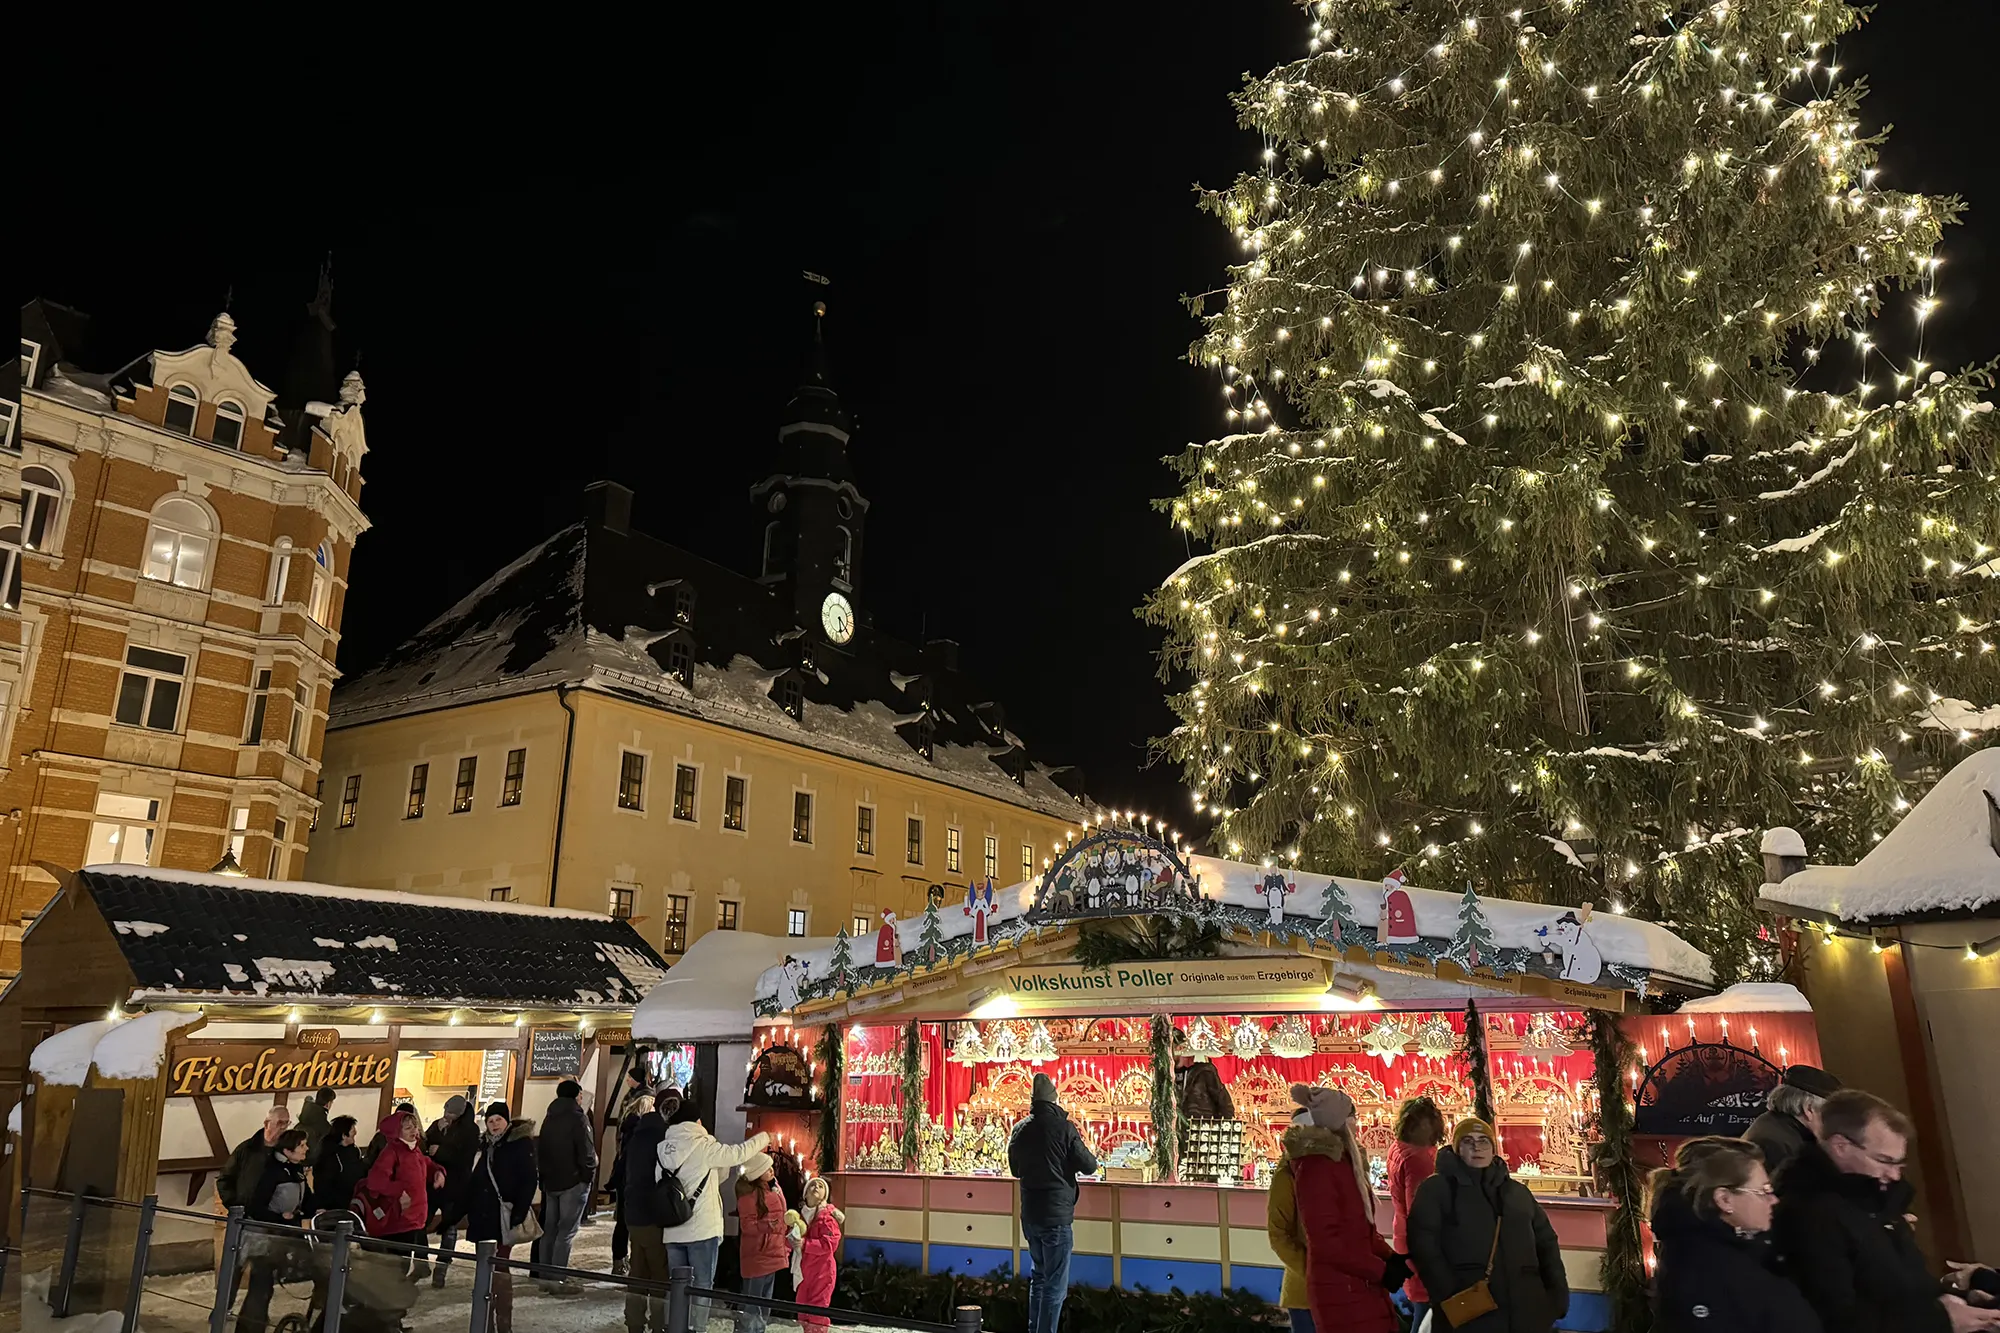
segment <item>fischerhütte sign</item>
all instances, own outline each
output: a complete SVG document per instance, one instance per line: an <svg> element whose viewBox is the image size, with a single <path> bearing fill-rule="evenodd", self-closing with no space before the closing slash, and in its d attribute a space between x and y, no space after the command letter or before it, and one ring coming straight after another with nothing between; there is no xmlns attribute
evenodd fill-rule
<svg viewBox="0 0 2000 1333"><path fill-rule="evenodd" d="M1011 968L1005 973L1006 995L1016 1000L1049 1000L1135 999L1218 995L1323 994L1329 985L1325 962L1313 959L1243 959L1119 963L1100 968L1074 964Z"/></svg>
<svg viewBox="0 0 2000 1333"><path fill-rule="evenodd" d="M291 1046L219 1044L182 1046L171 1068L168 1091L169 1096L198 1096L279 1091L379 1087L389 1082L396 1063L392 1050L379 1054L336 1048L307 1052Z"/></svg>

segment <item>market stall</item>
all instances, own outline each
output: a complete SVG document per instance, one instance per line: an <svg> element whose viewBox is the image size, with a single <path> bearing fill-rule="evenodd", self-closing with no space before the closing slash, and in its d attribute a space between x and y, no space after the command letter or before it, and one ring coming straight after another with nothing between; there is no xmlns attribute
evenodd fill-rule
<svg viewBox="0 0 2000 1333"><path fill-rule="evenodd" d="M1039 881L1000 892L985 886L867 939L793 954L758 980L759 1047L809 1053L822 1160L849 1212L848 1256L977 1275L1026 1269L1014 1183L1005 1175L1005 1135L1026 1111L1033 1075L1046 1072L1105 1167L1079 1203L1073 1282L1205 1291L1249 1287L1275 1300L1282 1272L1264 1237L1264 1192L1296 1082L1340 1088L1353 1098L1378 1176L1401 1101L1427 1094L1452 1118L1490 1105L1513 1171L1544 1196L1580 1298L1568 1327L1602 1327L1601 1260L1613 1207L1591 1172L1604 1068L1627 1093L1622 1017L1651 989L1707 990L1709 961L1663 928L1611 914L1410 888L1399 875L1377 884L1195 857L1141 832L1101 829L1079 840Z"/></svg>

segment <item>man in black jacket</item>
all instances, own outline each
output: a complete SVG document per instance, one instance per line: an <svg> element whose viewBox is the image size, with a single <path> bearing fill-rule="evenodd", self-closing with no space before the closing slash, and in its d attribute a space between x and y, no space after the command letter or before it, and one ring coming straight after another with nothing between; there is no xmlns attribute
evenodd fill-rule
<svg viewBox="0 0 2000 1333"><path fill-rule="evenodd" d="M1067 1291L1069 1263L1073 1245L1073 1213L1079 1191L1076 1175L1096 1173L1099 1165L1057 1099L1055 1087L1046 1075L1035 1074L1029 1116L1014 1128L1008 1150L1010 1170L1021 1183L1021 1225L1033 1265L1030 1281L1029 1333L1055 1333Z"/></svg>
<svg viewBox="0 0 2000 1333"><path fill-rule="evenodd" d="M443 1189L434 1192L430 1201L436 1222L454 1217L470 1183L470 1173L481 1146L481 1132L471 1113L470 1103L464 1096L454 1095L446 1101L441 1118L433 1123L426 1132L424 1150L445 1177ZM439 1246L448 1255L455 1250L459 1237L457 1226L439 1225ZM432 1272L433 1285L442 1288L447 1281L448 1256Z"/></svg>
<svg viewBox="0 0 2000 1333"><path fill-rule="evenodd" d="M590 1120L580 1104L581 1085L574 1080L563 1080L542 1122L537 1154L545 1214L545 1235L540 1248L540 1259L552 1267L567 1267L588 1196L596 1184L597 1157ZM561 1287L564 1292L578 1291L567 1282L543 1273L547 1280Z"/></svg>
<svg viewBox="0 0 2000 1333"><path fill-rule="evenodd" d="M279 1138L290 1126L290 1113L284 1106L272 1106L266 1111L262 1128L237 1146L217 1177L216 1187L217 1197L225 1208L248 1207L260 1177Z"/></svg>
<svg viewBox="0 0 2000 1333"><path fill-rule="evenodd" d="M1820 1109L1825 1099L1842 1088L1839 1080L1821 1069L1808 1065L1787 1066L1780 1082L1767 1096L1767 1110L1757 1117L1742 1136L1761 1150L1767 1173L1773 1181L1806 1143L1817 1141Z"/></svg>
<svg viewBox="0 0 2000 1333"><path fill-rule="evenodd" d="M629 1276L639 1282L665 1283L670 1277L664 1240L664 1218L655 1210L655 1190L658 1171L658 1149L665 1136L668 1118L678 1112L681 1102L678 1090L662 1087L653 1109L638 1117L624 1145L625 1174L620 1183L620 1202L628 1235L630 1251ZM665 1333L665 1301L641 1288L628 1288L626 1300L626 1326L629 1333Z"/></svg>
<svg viewBox="0 0 2000 1333"><path fill-rule="evenodd" d="M1820 1110L1820 1141L1804 1145L1778 1182L1779 1200L1772 1235L1785 1270L1819 1314L1828 1333L1971 1333L1975 1330L2000 1329L2000 1311L1975 1309L1957 1295L1945 1295L1927 1266L1905 1217L1913 1192L1902 1176L1912 1129L1906 1117L1882 1100L1859 1090L1845 1090L1828 1097Z"/></svg>

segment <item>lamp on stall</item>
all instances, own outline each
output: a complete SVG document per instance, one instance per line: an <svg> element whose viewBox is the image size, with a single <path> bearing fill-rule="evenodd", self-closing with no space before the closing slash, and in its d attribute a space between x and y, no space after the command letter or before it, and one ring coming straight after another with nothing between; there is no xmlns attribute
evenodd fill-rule
<svg viewBox="0 0 2000 1333"><path fill-rule="evenodd" d="M246 873L238 861L232 849L226 849L224 854L208 873L231 877L246 877Z"/></svg>

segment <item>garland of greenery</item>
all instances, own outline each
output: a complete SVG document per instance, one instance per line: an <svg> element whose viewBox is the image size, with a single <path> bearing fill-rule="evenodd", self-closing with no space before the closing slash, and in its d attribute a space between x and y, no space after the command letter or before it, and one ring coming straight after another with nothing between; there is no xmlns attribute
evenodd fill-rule
<svg viewBox="0 0 2000 1333"><path fill-rule="evenodd" d="M1616 1203L1607 1220L1607 1237L1603 1268L1604 1289L1610 1303L1612 1333L1648 1333L1653 1323L1646 1285L1640 1227L1643 1198L1641 1173L1634 1158L1632 1139L1635 1118L1627 1098L1626 1073L1636 1059L1636 1048L1615 1014L1592 1010L1588 1020L1595 1061L1594 1072L1599 1102L1599 1139L1593 1154L1593 1165L1604 1188Z"/></svg>
<svg viewBox="0 0 2000 1333"><path fill-rule="evenodd" d="M951 1325L960 1306L980 1306L984 1333L1028 1333L1028 1278L1008 1275L1003 1267L984 1277L959 1276L949 1271L926 1274L913 1268L891 1265L878 1257L869 1264L841 1264L832 1303L837 1308L904 1319ZM1254 1290L1238 1287L1219 1294L1071 1286L1064 1307L1073 1311L1074 1327L1106 1333L1272 1333L1270 1305Z"/></svg>
<svg viewBox="0 0 2000 1333"><path fill-rule="evenodd" d="M1155 1014L1151 1021L1151 1113L1157 1134L1155 1160L1158 1177L1163 1180L1174 1179L1179 1154L1180 1140L1180 1116L1175 1092L1173 1046L1174 1026L1166 1014Z"/></svg>
<svg viewBox="0 0 2000 1333"><path fill-rule="evenodd" d="M817 1046L816 1061L824 1077L823 1111L819 1119L818 1155L821 1173L832 1173L839 1169L839 1146L841 1134L841 1109L844 1084L844 1047L838 1024L830 1022L823 1027Z"/></svg>
<svg viewBox="0 0 2000 1333"><path fill-rule="evenodd" d="M1122 962L1201 959L1219 957L1222 936L1219 926L1185 917L1156 916L1082 925L1072 956L1075 961L1089 967L1103 967Z"/></svg>
<svg viewBox="0 0 2000 1333"><path fill-rule="evenodd" d="M918 1021L912 1018L906 1025L903 1043L902 1088L902 1119L901 1152L906 1169L916 1169L920 1156L919 1129L924 1105L921 1066L922 1039Z"/></svg>
<svg viewBox="0 0 2000 1333"><path fill-rule="evenodd" d="M1486 1026L1474 1003L1468 1000L1465 1016L1465 1030L1463 1052L1468 1064L1473 1093L1473 1110L1475 1115L1489 1125L1497 1125L1493 1100L1490 1064L1486 1040Z"/></svg>

